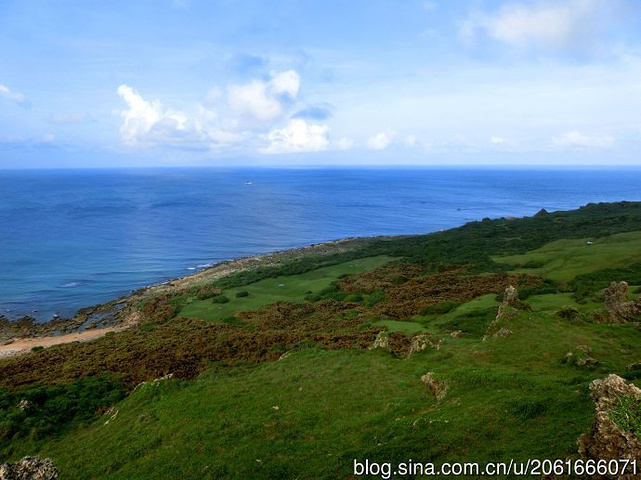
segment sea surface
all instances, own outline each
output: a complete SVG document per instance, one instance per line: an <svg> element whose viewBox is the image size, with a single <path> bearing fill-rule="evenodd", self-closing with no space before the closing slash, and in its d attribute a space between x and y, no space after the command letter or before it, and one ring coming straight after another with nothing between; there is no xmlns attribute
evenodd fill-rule
<svg viewBox="0 0 641 480"><path fill-rule="evenodd" d="M0 171L0 313L12 319L28 314L44 322L55 315L70 316L82 307L98 304L128 294L131 290L195 272L220 261L348 237L429 233L486 217L529 216L544 208L549 211L573 209L590 202L641 200L641 170L637 169L359 169L161 169Z"/></svg>

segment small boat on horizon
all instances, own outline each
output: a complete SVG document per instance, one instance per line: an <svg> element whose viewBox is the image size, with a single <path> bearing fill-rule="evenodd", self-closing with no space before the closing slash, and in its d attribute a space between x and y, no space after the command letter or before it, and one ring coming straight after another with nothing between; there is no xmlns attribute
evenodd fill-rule
<svg viewBox="0 0 641 480"><path fill-rule="evenodd" d="M252 185L252 181L248 180L246 182L245 180L245 185Z"/></svg>

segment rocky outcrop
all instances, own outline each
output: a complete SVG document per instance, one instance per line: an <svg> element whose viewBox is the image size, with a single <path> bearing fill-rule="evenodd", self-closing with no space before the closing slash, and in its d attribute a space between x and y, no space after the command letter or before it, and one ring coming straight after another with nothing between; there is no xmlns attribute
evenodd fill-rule
<svg viewBox="0 0 641 480"><path fill-rule="evenodd" d="M603 293L605 309L609 312L611 321L615 323L622 323L634 321L638 321L641 317L641 300L633 301L628 301L628 284L624 281L619 282L612 282L609 287L605 289Z"/></svg>
<svg viewBox="0 0 641 480"><path fill-rule="evenodd" d="M384 349L389 350L390 347L389 342L389 335L387 331L380 331L377 335L373 344L369 347L370 351L372 349L380 348Z"/></svg>
<svg viewBox="0 0 641 480"><path fill-rule="evenodd" d="M429 334L419 334L412 337L409 352L408 357L415 353L422 352L429 348L439 350L441 344L440 340L435 340L431 339Z"/></svg>
<svg viewBox="0 0 641 480"><path fill-rule="evenodd" d="M483 341L489 338L505 338L510 336L513 332L509 329L509 325L512 320L517 317L519 312L517 307L521 305L518 295L517 289L510 284L506 289L504 293L503 301L499 307L495 318L490 324L483 339Z"/></svg>
<svg viewBox="0 0 641 480"><path fill-rule="evenodd" d="M628 384L619 376L612 374L605 379L594 380L590 385L591 395L595 402L595 419L590 432L580 437L578 441L579 452L584 459L605 460L617 460L622 459L638 461L641 456L641 444L635 432L624 431L615 424L611 417L612 408L624 397L636 399L641 396L641 390L632 384ZM639 478L630 474L624 474L614 477L592 477L596 478L607 478L628 479Z"/></svg>
<svg viewBox="0 0 641 480"><path fill-rule="evenodd" d="M54 480L58 478L58 470L54 465L52 460L48 458L41 459L37 457L26 457L14 463L9 463L0 465L0 480Z"/></svg>
<svg viewBox="0 0 641 480"><path fill-rule="evenodd" d="M421 380L428 388L436 398L438 400L442 400L445 396L448 388L447 384L444 380L440 380L436 378L436 374L433 372L428 372L421 377Z"/></svg>
<svg viewBox="0 0 641 480"><path fill-rule="evenodd" d="M580 367L593 367L598 364L598 361L590 355L592 350L586 345L578 345L572 350L567 353L566 354L562 362L569 365L574 365Z"/></svg>

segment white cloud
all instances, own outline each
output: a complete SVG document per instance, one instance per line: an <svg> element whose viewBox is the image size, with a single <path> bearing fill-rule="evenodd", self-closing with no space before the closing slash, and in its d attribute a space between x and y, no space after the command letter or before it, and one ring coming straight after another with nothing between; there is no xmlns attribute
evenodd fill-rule
<svg viewBox="0 0 641 480"><path fill-rule="evenodd" d="M559 147L599 148L608 148L614 146L615 139L611 135L603 134L592 135L592 136L585 135L576 130L574 131L567 132L560 136L552 138L552 144Z"/></svg>
<svg viewBox="0 0 641 480"><path fill-rule="evenodd" d="M341 150L347 150L352 149L355 143L353 139L346 137L342 137L337 143L337 147Z"/></svg>
<svg viewBox="0 0 641 480"><path fill-rule="evenodd" d="M21 93L11 91L8 87L0 84L0 97L3 97L13 102L23 105L27 103L25 95Z"/></svg>
<svg viewBox="0 0 641 480"><path fill-rule="evenodd" d="M605 0L565 0L556 2L537 2L533 7L519 2L505 5L493 15L483 14L474 14L461 26L460 35L465 42L473 43L485 36L520 48L537 47L552 49L585 48L594 38L617 2L609 2Z"/></svg>
<svg viewBox="0 0 641 480"><path fill-rule="evenodd" d="M286 127L281 129L276 129L261 137L270 142L267 147L260 149L261 152L270 154L281 153L289 153L323 151L327 149L329 142L327 135L328 127L324 125L308 124L304 119L292 119Z"/></svg>
<svg viewBox="0 0 641 480"><path fill-rule="evenodd" d="M267 122L275 120L283 116L289 103L297 98L300 86L300 77L293 69L279 74L272 73L272 80L265 82L256 80L248 84L242 85L231 85L228 89L228 95L229 103L233 110L242 115L251 117L261 122Z"/></svg>
<svg viewBox="0 0 641 480"><path fill-rule="evenodd" d="M378 150L383 150L387 148L390 144L392 139L390 134L385 132L381 132L371 137L367 140L367 144L368 148Z"/></svg>
<svg viewBox="0 0 641 480"><path fill-rule="evenodd" d="M503 144L504 144L508 141L505 138L496 136L492 136L490 139L490 144L498 145Z"/></svg>
<svg viewBox="0 0 641 480"><path fill-rule="evenodd" d="M220 88L214 86L205 96L202 103L183 111L164 107L159 100L146 99L129 85L121 85L116 91L126 104L126 108L116 112L123 118L120 130L123 143L130 146L170 146L194 150L208 150L213 153L231 147L247 148L258 145L261 153L280 153L322 151L330 147L327 125L308 123L303 119L291 117L300 88L300 77L293 69L280 73L273 73L268 81L256 80L243 85L229 85L226 97Z"/></svg>
<svg viewBox="0 0 641 480"><path fill-rule="evenodd" d="M274 91L279 94L286 94L295 99L300 89L300 77L296 71L292 70L289 70L279 74L272 73L273 78L271 81Z"/></svg>
<svg viewBox="0 0 641 480"><path fill-rule="evenodd" d="M151 102L145 100L137 91L126 85L121 85L117 91L129 108L120 112L124 120L120 130L121 136L125 144L130 145L169 143L192 141L201 141L205 139L200 122L196 119L187 115L183 112L164 109L158 99Z"/></svg>

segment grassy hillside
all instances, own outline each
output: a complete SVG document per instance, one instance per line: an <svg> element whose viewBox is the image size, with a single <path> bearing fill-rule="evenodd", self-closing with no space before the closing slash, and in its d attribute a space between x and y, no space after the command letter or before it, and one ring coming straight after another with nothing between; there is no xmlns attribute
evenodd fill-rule
<svg viewBox="0 0 641 480"><path fill-rule="evenodd" d="M23 357L0 361L0 461L36 454L53 458L65 478L345 478L352 474L354 461L397 462L483 462L576 457L576 438L589 428L594 413L588 383L612 372L633 380L638 374L625 368L639 361L641 334L638 323L604 324L602 289L612 281L627 280L637 298L641 277L638 243L641 238L641 203L592 205L573 212L542 213L533 218L485 220L433 235L377 240L334 256L306 257L149 297L139 307L143 320L137 328L89 343L54 346ZM521 301L502 324L512 333L504 338L491 336L502 293L509 284L518 288ZM371 349L377 339L388 345ZM29 408L18 408L26 398Z"/></svg>

